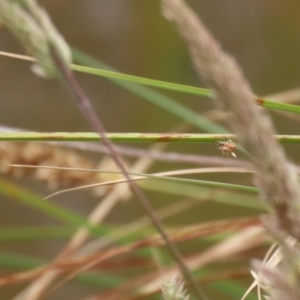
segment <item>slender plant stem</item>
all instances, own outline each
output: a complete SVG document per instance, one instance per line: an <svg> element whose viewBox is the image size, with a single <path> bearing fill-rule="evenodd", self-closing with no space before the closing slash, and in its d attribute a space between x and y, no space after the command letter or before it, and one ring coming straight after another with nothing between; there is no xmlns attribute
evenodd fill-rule
<svg viewBox="0 0 300 300"><path fill-rule="evenodd" d="M78 106L82 113L90 124L94 131L100 135L104 144L110 152L112 158L128 182L130 189L140 202L150 218L154 226L161 235L174 259L176 260L182 272L193 288L194 292L198 299L205 299L207 298L204 292L197 284L190 271L187 266L186 266L178 249L175 245L169 238L165 232L162 225L157 217L154 213L150 203L143 192L132 179L125 166L114 148L112 143L106 135L104 127L94 110L89 99L79 85L70 69L64 64L56 50L55 47L51 47L51 52L53 59L62 75L62 80L74 95Z"/></svg>
<svg viewBox="0 0 300 300"><path fill-rule="evenodd" d="M134 142L155 143L165 142L196 143L214 143L220 141L231 139L232 141L236 140L236 136L232 134L206 134L184 133L104 133L104 135L99 135L98 133L88 132L77 132L73 133L65 132L55 132L51 133L37 132L0 132L0 141L19 141L30 142L28 141L47 142L55 141L64 142L95 142L107 140L107 139L113 142L126 142L130 143ZM281 143L286 144L300 144L300 135L275 135L276 139Z"/></svg>

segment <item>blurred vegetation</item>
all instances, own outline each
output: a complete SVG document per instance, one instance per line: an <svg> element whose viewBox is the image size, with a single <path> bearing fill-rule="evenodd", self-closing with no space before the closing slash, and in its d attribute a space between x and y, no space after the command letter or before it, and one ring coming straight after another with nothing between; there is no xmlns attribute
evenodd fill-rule
<svg viewBox="0 0 300 300"><path fill-rule="evenodd" d="M97 251L102 255L115 249L121 252L69 281L67 276L60 277L47 299L85 299L92 294L107 298L161 298L160 290L148 294L139 288L175 264L157 238L153 229L137 201L131 197L126 189L122 189L120 198L111 209L107 208L107 216L100 225L88 225L87 217L103 199L108 199L115 189L113 185L102 190L88 189L61 194L47 201L42 199L54 191L90 183L110 181L120 178L118 174L101 174L96 178L81 179L80 171L74 175L65 171L27 170L2 167L0 225L0 255L1 275L34 269L49 264L64 248L79 226L86 225L92 235L79 250L78 255L86 256ZM210 298L240 299L253 280L249 271L249 259L263 258L271 242L259 238L237 253L226 253L218 259L205 258L215 247L240 235L249 227L259 224L258 216L265 210L258 200L257 193L238 191L227 188L223 183L241 188L252 187L252 174L239 172L248 168L246 154L236 150L236 164L231 157L221 156L217 143L190 143L158 145L122 143L122 145L173 155L179 154L177 161L151 158L147 168L132 173L156 173L173 170L179 171L190 168L211 167L203 172L178 176L185 179L171 180L147 179L140 184L163 221L166 229L170 229L170 237L176 241L184 257L195 265L194 273ZM44 6L59 30L73 48L74 63L88 67L98 68L156 80L161 84L170 82L192 87L203 87L196 77L185 47L170 24L161 15L159 1L118 0L106 1L45 0L38 2ZM300 23L297 13L300 5L296 0L283 3L279 0L268 3L259 1L227 2L197 0L188 2L200 15L228 52L235 56L258 95L274 94L298 87L300 76L298 71L300 43L298 35ZM113 75L111 80L82 73L75 73L78 80L90 97L97 113L110 133L153 132L163 133L171 131L183 121L189 121L189 127L182 132L201 133L226 132L224 118L211 114L214 106L210 98L189 93L174 91L170 87L165 90L141 85L134 81L125 81ZM1 125L42 132L86 132L91 130L60 84L55 81L47 81L32 75L28 62L0 56ZM68 147L58 160L57 155L62 146L48 146L53 150L27 150L24 143L13 152L11 143L7 150L1 150L1 163L29 164L79 168L97 168L100 162L102 169L115 171L106 155L92 150L90 144L82 145L76 153ZM298 134L297 118L271 112L279 134ZM25 50L4 26L0 28L1 51L24 54ZM23 283L12 284L1 288L2 299L13 299L33 278ZM298 143L284 146L292 161L298 163ZM123 158L130 167L147 155L137 158L133 155ZM298 112L298 105L281 104L279 111L289 108L293 112ZM200 185L201 181L216 183L214 187ZM185 161L193 155L191 163ZM241 171L231 171L234 166ZM257 298L253 293L248 299Z"/></svg>

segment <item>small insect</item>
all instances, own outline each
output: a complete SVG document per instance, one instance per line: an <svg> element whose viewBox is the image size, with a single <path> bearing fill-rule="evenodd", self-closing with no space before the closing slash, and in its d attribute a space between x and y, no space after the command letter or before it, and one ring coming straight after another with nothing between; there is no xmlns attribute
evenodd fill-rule
<svg viewBox="0 0 300 300"><path fill-rule="evenodd" d="M231 154L232 156L236 158L237 157L235 153L234 152L237 148L237 146L235 142L230 139L226 140L228 141L220 141L218 142L219 146L219 148L217 149L221 150L222 154L227 156Z"/></svg>

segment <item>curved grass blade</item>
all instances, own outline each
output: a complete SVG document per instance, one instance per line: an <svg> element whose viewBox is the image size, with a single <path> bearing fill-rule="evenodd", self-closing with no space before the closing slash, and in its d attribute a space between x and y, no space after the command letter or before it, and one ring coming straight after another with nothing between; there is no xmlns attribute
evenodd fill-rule
<svg viewBox="0 0 300 300"><path fill-rule="evenodd" d="M155 99L151 99L153 95L162 96L160 93L152 93L153 91L140 85L143 85L166 89L201 96L212 97L213 93L208 89L185 85L167 82L134 76L116 72L112 68L74 48L72 50L75 60L79 63L85 66L80 66L76 65L72 66L74 70L108 78L112 81L138 95L146 99L149 97L149 101L153 102L159 106ZM300 106L280 102L262 98L258 98L254 100L263 107L283 111L296 113L300 113ZM14 54L6 52L0 51L0 55L13 58L31 61L35 61L31 57L23 55ZM170 99L164 96L160 99ZM101 69L92 68L96 66Z"/></svg>
<svg viewBox="0 0 300 300"><path fill-rule="evenodd" d="M148 101L163 109L185 121L188 123L193 125L199 129L207 132L216 133L228 133L228 130L223 127L212 122L190 109L185 106L174 101L168 97L161 94L160 93L141 85L131 82L125 82L119 78L108 78L116 84L126 89ZM72 49L74 60L78 63L83 64L88 67L96 67L106 69L110 71L114 71L113 69L93 58L75 49Z"/></svg>
<svg viewBox="0 0 300 300"><path fill-rule="evenodd" d="M171 194L179 195L189 197L200 197L201 194L199 188L199 184L203 190L201 191L212 193L211 189L206 189L206 187L214 187L216 188L233 190L236 192L245 192L258 193L258 189L254 187L218 182L172 177L167 177L183 174L200 172L204 170L203 168L198 168L194 169L182 170L150 174L132 172L129 174L139 176L138 178L133 178L133 180L141 180L147 178L151 179L150 184L146 181L142 186L145 186L153 190L163 191L167 191ZM248 200L242 202L233 200L236 195L232 194L228 199L220 197L218 201L226 204L250 207L257 209L261 209L265 206L259 202L259 204L252 200L256 198L251 196L251 200L247 199L248 194L243 194L243 200ZM126 178L117 180L106 182L87 185L69 189L61 190L46 197L46 199L62 193L95 187L120 183L126 182ZM12 165L16 167L35 168L58 169L70 170L86 172L96 172L103 173L120 174L120 172L103 171L91 169L69 168L46 166L20 165ZM206 168L206 172L210 172L213 170L218 170L238 172L239 168ZM246 173L251 172L251 170L245 169L241 169L240 172ZM217 193L217 192L213 192L213 200ZM175 185L171 187L167 184L171 185ZM239 194L237 197L240 198Z"/></svg>
<svg viewBox="0 0 300 300"><path fill-rule="evenodd" d="M102 63L97 60L90 57L75 49L72 50L74 58L77 62L82 64L86 66L73 65L72 69L76 71L94 75L104 77L113 80L124 87L126 86L121 84L120 80L129 82L133 84L137 84L170 90L185 93L208 97L213 97L213 92L208 89L167 82L156 80L135 76L120 73L114 71L106 65ZM260 98L255 99L257 104L263 107L272 109L300 114L300 106L286 103L282 103ZM161 100L169 101L168 97L162 96ZM148 100L145 93L143 97ZM131 90L130 85L126 88ZM168 105L172 105L170 102ZM221 130L216 132L222 132ZM145 88L145 92L147 91ZM103 69L96 69L101 68ZM193 125L197 126L196 124Z"/></svg>
<svg viewBox="0 0 300 300"><path fill-rule="evenodd" d="M230 193L222 191L223 190L216 191L206 187L202 187L191 184L176 182L167 181L163 182L159 180L150 179L139 184L143 187L148 190L169 194L177 196L181 196L199 199L207 199L207 200L227 205L249 208L261 211L265 211L266 207L253 195L237 193Z"/></svg>

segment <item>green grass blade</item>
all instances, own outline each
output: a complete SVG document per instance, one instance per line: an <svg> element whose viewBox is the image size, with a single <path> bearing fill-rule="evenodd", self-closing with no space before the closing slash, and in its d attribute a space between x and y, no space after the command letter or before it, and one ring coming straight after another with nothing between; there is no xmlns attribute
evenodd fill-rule
<svg viewBox="0 0 300 300"><path fill-rule="evenodd" d="M199 185L206 187L211 187L219 189L233 190L234 191L247 192L258 193L259 189L255 187L232 184L227 183L210 181L202 180L191 179L181 178L175 177L177 178L169 177L162 177L158 178L158 177L145 174L144 176L157 180L167 181L177 183L183 183Z"/></svg>
<svg viewBox="0 0 300 300"><path fill-rule="evenodd" d="M226 139L234 139L234 135L226 134L190 134L186 133L182 134L164 133L106 133L107 138L114 142L146 142L150 143L163 142L186 142L191 143L197 142L201 143L215 142ZM77 133L61 132L44 133L34 132L0 132L0 141L35 141L39 142L48 141L58 141L69 142L74 141L91 142L102 141L101 137L97 133L89 132L75 132Z"/></svg>
<svg viewBox="0 0 300 300"><path fill-rule="evenodd" d="M227 190L231 190L235 192L248 192L257 194L259 190L258 188L254 187L227 183L211 181L184 178L168 176L168 173L159 174L149 174L145 173L129 172L130 175L135 176L142 176L136 179L137 181L141 180L145 180L145 178L151 179L153 181L159 186L163 181L163 184L168 183L174 183L180 185L181 183L181 187L176 189L171 189L173 194L175 191L180 194L186 189L191 193L194 189L190 186L196 185L210 188ZM85 172L103 173L108 174L122 174L118 171L105 171L94 169L59 168L61 169L78 171ZM94 187L104 185L101 183L98 184L86 185L82 187L79 187L79 189L86 189ZM70 191L75 189L67 189L53 194L52 196L62 193ZM51 166L40 166L46 169L51 169L56 168ZM122 180L120 181L112 182L113 183L121 183L126 181ZM189 186L188 188L183 185L188 184ZM177 174L172 174L174 176Z"/></svg>
<svg viewBox="0 0 300 300"><path fill-rule="evenodd" d="M216 124L201 116L197 113L190 109L155 91L143 86L130 82L125 82L121 80L116 78L108 78L116 84L126 89L161 108L176 116L190 124L204 131L214 133L226 133L229 131L221 126ZM96 67L105 69L114 70L113 69L102 63L97 60L90 57L77 50L72 49L74 60L78 63L82 64L89 67Z"/></svg>
<svg viewBox="0 0 300 300"><path fill-rule="evenodd" d="M141 143L139 142L150 143L170 142L177 143L215 143L219 141L231 139L236 141L236 136L231 134L202 134L196 133L194 134L188 133L119 133L106 133L107 138L114 142ZM24 142L31 141L44 142L49 141L72 142L80 141L83 142L94 142L102 140L97 133L89 132L54 132L50 133L38 132L0 132L0 141L11 141ZM285 144L296 144L300 143L300 135L275 135L278 142Z"/></svg>
<svg viewBox="0 0 300 300"><path fill-rule="evenodd" d="M195 184L191 184L176 182L155 180L151 179L152 180L145 181L139 184L145 189L158 192L174 195L187 197L199 199L206 199L223 204L241 207L249 208L262 211L266 209L264 205L256 196L243 193L232 193L228 194L228 192L212 190L212 189L201 186L196 186Z"/></svg>
<svg viewBox="0 0 300 300"><path fill-rule="evenodd" d="M137 172L129 172L130 175L135 176L139 176L135 179L138 181L140 180L144 180L147 178L158 181L163 181L179 183L184 184L191 184L198 185L206 187L230 190L241 192L245 192L258 193L259 189L255 187L228 183L219 182L203 180L193 179L186 178L174 177L166 172L154 174L141 173ZM39 166L45 169L50 169L71 170L79 172L87 172L109 174L117 174L121 175L122 173L118 171L105 171L94 169L67 168L57 168L50 166ZM92 188L98 186L105 185L105 183L86 185L82 187L77 187L80 189L85 189ZM69 189L63 190L59 192L54 193L53 195L74 190L74 187ZM109 184L116 184L126 182L126 180L114 181ZM173 176L177 176L181 174L174 173ZM27 166L31 168L33 166Z"/></svg>
<svg viewBox="0 0 300 300"><path fill-rule="evenodd" d="M165 89L175 91L191 94L194 94L200 96L212 97L213 93L209 90L204 88L200 88L196 87L173 83L135 76L122 73L89 67L78 65L72 65L72 70L84 73L103 77L111 79L120 80L130 82L136 84L148 86Z"/></svg>
<svg viewBox="0 0 300 300"><path fill-rule="evenodd" d="M150 79L136 76L129 75L113 71L106 65L84 54L77 50L73 49L73 54L76 61L86 66L73 65L72 69L76 71L94 75L104 77L112 80L150 101L157 105L158 105L165 109L171 109L171 112L179 117L177 110L181 107L179 105L168 98L157 93L149 93L149 97L155 96L157 99L157 96L161 97L160 100L164 101L166 105L172 107L167 107L162 103L159 105L155 99L151 100L146 98L146 92L143 96L143 90L145 93L148 89L141 89L131 90L130 85L122 85L122 80L132 84L149 86L164 89L201 96L213 97L213 92L208 89L196 87ZM257 104L265 108L278 110L300 114L300 106L272 101L260 98L256 100ZM186 111L184 113L189 115L189 110L185 107ZM219 127L218 131L206 131L211 132L222 132ZM198 127L192 120L190 123ZM172 103L167 100L170 100L174 103ZM175 104L175 107L171 106Z"/></svg>
<svg viewBox="0 0 300 300"><path fill-rule="evenodd" d="M261 106L265 108L273 109L276 110L289 112L294 113L300 114L300 106L291 104L278 102L272 101L265 99L257 99L256 102Z"/></svg>

